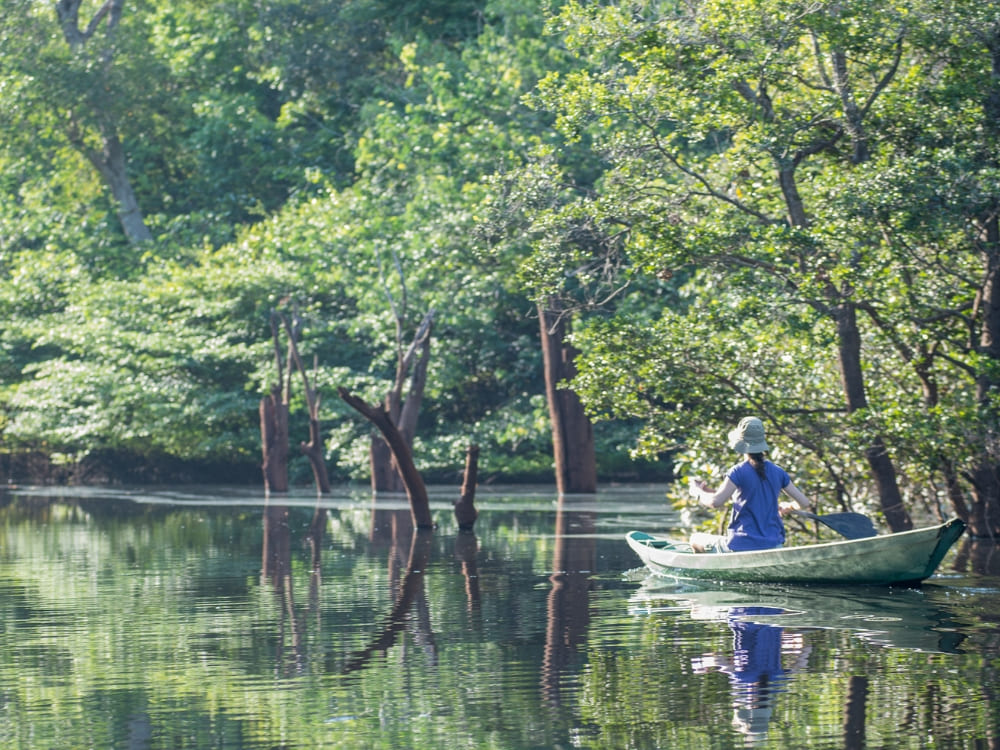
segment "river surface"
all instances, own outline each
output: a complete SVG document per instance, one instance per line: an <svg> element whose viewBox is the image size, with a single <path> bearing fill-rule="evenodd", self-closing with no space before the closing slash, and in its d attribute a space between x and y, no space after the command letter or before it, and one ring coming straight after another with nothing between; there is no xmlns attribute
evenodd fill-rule
<svg viewBox="0 0 1000 750"><path fill-rule="evenodd" d="M992 546L970 550L961 539L933 579L916 589L693 585L648 576L622 539L627 530L670 531L681 523L663 500L663 486L604 489L595 497L559 501L551 488L480 488L474 532L459 532L450 507L458 489L432 489L435 531L414 534L405 497L373 498L366 489L343 489L320 501L309 492L268 500L252 489L174 488L159 489L8 488L0 492L0 747L7 749L146 748L454 748L518 750L533 748L997 748L1000 742L1000 578L988 572L998 554Z"/></svg>

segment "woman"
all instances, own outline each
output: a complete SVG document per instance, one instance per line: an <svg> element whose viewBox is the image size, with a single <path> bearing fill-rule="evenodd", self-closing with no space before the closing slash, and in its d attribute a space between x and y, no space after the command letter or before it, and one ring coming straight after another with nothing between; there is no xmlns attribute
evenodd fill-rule
<svg viewBox="0 0 1000 750"><path fill-rule="evenodd" d="M721 486L713 492L700 480L692 480L690 488L692 494L701 504L715 508L720 507L734 494L732 519L725 536L696 533L691 536L692 547L698 552L711 551L721 552L766 549L783 546L785 538L785 530L781 517L796 509L805 509L811 506L810 500L791 482L790 477L782 468L766 459L764 454L770 450L765 438L764 425L758 417L745 417L728 435L730 447L745 455L745 460L729 469ZM793 500L779 503L778 498L783 490Z"/></svg>

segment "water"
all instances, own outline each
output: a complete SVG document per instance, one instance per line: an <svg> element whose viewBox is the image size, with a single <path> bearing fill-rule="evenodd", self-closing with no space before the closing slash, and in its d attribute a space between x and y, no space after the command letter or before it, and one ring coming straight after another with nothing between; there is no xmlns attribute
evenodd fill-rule
<svg viewBox="0 0 1000 750"><path fill-rule="evenodd" d="M662 487L639 487L559 504L551 490L479 490L475 532L458 532L449 507L458 490L434 492L435 532L412 534L405 497L373 500L366 491L342 491L320 503L307 492L267 503L257 491L196 488L141 492L73 489L11 489L0 496L0 748L504 748L982 748L1000 743L1000 577L972 572L990 564L954 551L932 581L917 589L691 585L647 577L621 537L632 527L659 532L679 523L663 503Z"/></svg>

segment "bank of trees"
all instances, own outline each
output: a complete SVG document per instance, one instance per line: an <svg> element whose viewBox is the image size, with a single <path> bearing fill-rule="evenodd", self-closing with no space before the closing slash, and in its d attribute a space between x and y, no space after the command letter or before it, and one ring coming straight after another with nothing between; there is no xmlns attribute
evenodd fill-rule
<svg viewBox="0 0 1000 750"><path fill-rule="evenodd" d="M778 0L535 5L531 3L251 3L150 5L138 0L55 3L12 2L0 11L3 149L0 191L3 445L7 455L39 451L81 466L88 456L161 457L251 467L260 460L255 406L268 387L271 310L296 308L304 320L300 344L324 398L327 456L335 476L366 474L364 427L332 396L339 386L378 399L393 381L399 310L410 332L434 309L434 344L415 444L417 460L431 473L460 475L466 445L481 443L483 474L552 476L539 319L545 320L594 424L600 477L634 470L640 461L673 454L681 471L725 462L724 429L746 412L767 418L784 460L826 504L879 509L894 530L908 527L911 513L959 512L985 535L1000 525L996 389L1000 354L996 161L1000 90L1000 12L967 0L813 3ZM136 210L100 162L118 153ZM586 438L587 419L567 434ZM141 215L148 237L127 221Z"/></svg>

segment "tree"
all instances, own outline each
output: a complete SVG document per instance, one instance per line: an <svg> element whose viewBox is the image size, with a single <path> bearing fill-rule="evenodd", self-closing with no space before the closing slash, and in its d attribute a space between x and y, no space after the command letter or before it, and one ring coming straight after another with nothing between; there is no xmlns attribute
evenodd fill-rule
<svg viewBox="0 0 1000 750"><path fill-rule="evenodd" d="M849 3L830 8L801 3L757 3L751 13L736 13L727 2L701 2L671 13L620 6L598 9L569 4L558 20L563 33L591 63L591 71L562 79L554 75L541 86L539 100L559 114L559 125L568 137L590 137L609 164L597 194L580 200L577 212L587 211L602 227L619 227L627 236L631 273L667 273L690 266L708 267L747 296L760 295L763 282L776 303L808 307L825 322L838 365L846 427L865 441L862 450L890 528L898 530L910 527L881 415L884 405L871 403L858 313L878 301L871 275L880 262L878 245L831 209L858 174L865 173L882 139L875 114L886 91L900 75L907 19L889 4Z"/></svg>
<svg viewBox="0 0 1000 750"><path fill-rule="evenodd" d="M1000 233L997 228L998 191L995 182L1000 110L1000 15L995 8L964 2L923 3L911 37L918 61L908 89L894 93L881 115L895 134L877 171L858 183L848 211L873 227L891 255L895 283L866 313L917 379L924 404L909 430L907 452L922 457L929 474L940 476L954 512L968 522L974 536L996 536L1000 531L1000 486L997 482L997 370L1000 321L996 281Z"/></svg>
<svg viewBox="0 0 1000 750"><path fill-rule="evenodd" d="M577 350L568 342L567 319L561 316L557 304L556 310L539 303L538 311L546 381L546 399L549 406L552 434L556 484L560 495L572 493L595 493L597 489L597 475L594 448L593 428L578 395L568 385L576 374Z"/></svg>
<svg viewBox="0 0 1000 750"><path fill-rule="evenodd" d="M37 60L15 54L11 61L14 66L24 62L32 67L20 72L26 76L40 61L42 73L32 77L42 90L41 97L59 123L67 139L95 168L112 196L123 231L132 244L148 241L151 237L130 178L126 149L119 132L119 121L129 106L116 65L117 58L128 46L122 38L130 32L123 25L125 0L106 0L94 10L89 19L81 18L82 0L61 0L52 7L65 45L60 50L52 38L44 39L45 24L35 3L20 3L6 12L23 14L21 29L33 28L28 45L37 51Z"/></svg>

